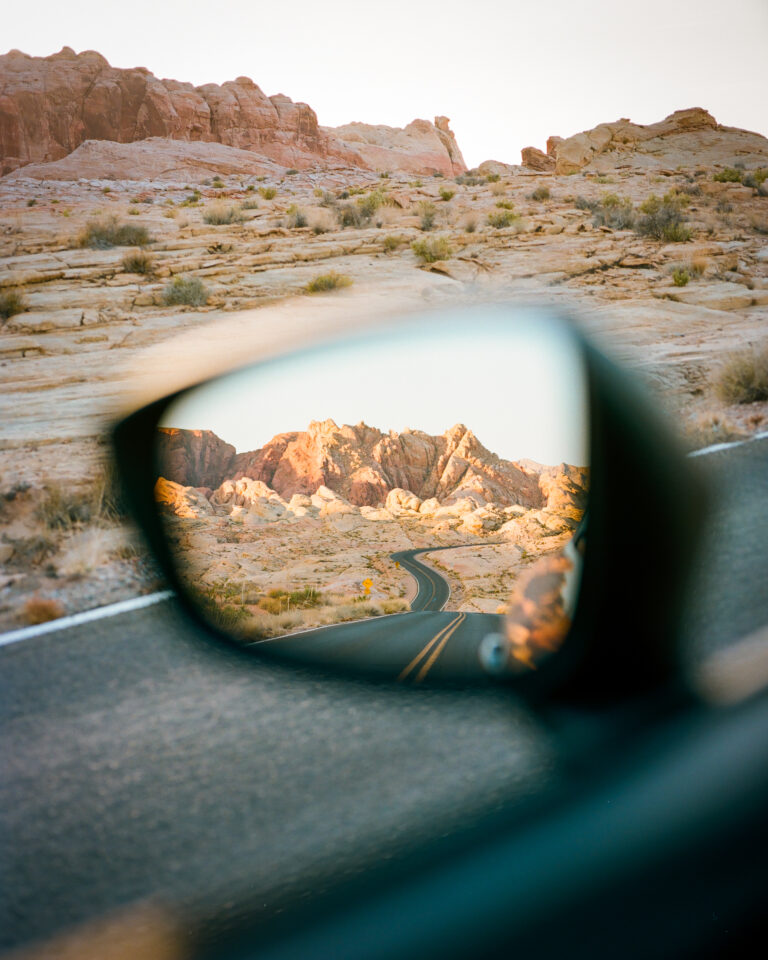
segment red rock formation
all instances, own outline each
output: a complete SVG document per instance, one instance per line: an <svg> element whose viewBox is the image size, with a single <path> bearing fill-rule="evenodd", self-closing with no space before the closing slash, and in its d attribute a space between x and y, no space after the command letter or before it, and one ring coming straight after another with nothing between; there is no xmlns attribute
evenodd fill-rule
<svg viewBox="0 0 768 960"><path fill-rule="evenodd" d="M534 147L524 147L521 152L523 165L531 169L538 171L542 171L553 172L555 168L555 159L551 156Z"/></svg>
<svg viewBox="0 0 768 960"><path fill-rule="evenodd" d="M176 140L216 142L255 153L287 167L305 168L323 163L377 169L382 159L388 168L430 173L436 168L449 175L464 169L463 160L445 118L437 117L435 126L419 119L404 130L392 130L394 139L380 145L381 156L366 158L365 150L347 145L334 131L319 127L315 112L305 103L296 103L281 94L269 97L247 76L226 83L199 86L155 77L147 68L114 69L97 51L76 52L66 46L58 53L44 58L32 57L14 49L0 58L0 171L3 175L25 164L55 161L65 157L86 140L104 140L128 143L154 137ZM370 143L366 131L377 129L359 125L363 149Z"/></svg>
<svg viewBox="0 0 768 960"><path fill-rule="evenodd" d="M159 440L159 474L182 485L216 487L226 479L249 478L263 483L287 500L295 494L311 494L324 485L358 507L383 505L389 492L399 488L411 491L422 499L436 498L443 504L467 497L504 506L519 504L532 509L546 506L554 481L547 475L542 484L542 467L503 460L485 448L471 431L460 423L437 437L420 431L382 432L363 424L339 427L331 420L311 423L306 431L279 434L258 450L231 456L232 448L208 431L162 430Z"/></svg>
<svg viewBox="0 0 768 960"><path fill-rule="evenodd" d="M158 432L157 451L158 462L162 465L162 474L165 479L185 487L207 488L211 491L217 488L225 477L230 476L235 464L235 448L208 430L187 430L172 428L160 428ZM200 490L201 496L206 497L207 491Z"/></svg>

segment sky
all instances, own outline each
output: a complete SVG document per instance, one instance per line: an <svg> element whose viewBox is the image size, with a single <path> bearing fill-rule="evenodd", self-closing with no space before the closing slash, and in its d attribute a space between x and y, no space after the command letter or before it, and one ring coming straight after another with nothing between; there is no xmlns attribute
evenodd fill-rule
<svg viewBox="0 0 768 960"><path fill-rule="evenodd" d="M440 5L394 0L381 4L351 0L294 0L286 7L257 0L233 0L217 6L206 0L134 0L128 5L106 4L101 0L39 0L34 4L11 4L3 13L3 52L14 47L32 55L49 55L67 44L77 51L96 49L117 67L145 66L157 75L200 84L250 76L268 95L283 93L314 108L321 124L333 126L355 121L403 126L416 117L448 116L469 167L489 158L517 164L522 146L544 147L548 135L567 136L622 117L644 124L658 121L675 110L699 105L709 110L719 122L768 134L768 0L644 0L640 5L616 0L550 0L544 5L516 0L441 0Z"/></svg>
<svg viewBox="0 0 768 960"><path fill-rule="evenodd" d="M419 429L436 436L459 422L469 427L486 447L506 460L531 459L550 466L564 461L579 466L587 465L586 408L584 373L575 343L558 324L552 327L540 318L510 323L506 313L479 309L474 323L452 321L443 314L437 323L387 336L365 337L227 375L186 393L166 412L161 425L189 429L209 429L242 452L259 448L278 433L305 430L312 420L333 419L337 425L365 423L383 430Z"/></svg>

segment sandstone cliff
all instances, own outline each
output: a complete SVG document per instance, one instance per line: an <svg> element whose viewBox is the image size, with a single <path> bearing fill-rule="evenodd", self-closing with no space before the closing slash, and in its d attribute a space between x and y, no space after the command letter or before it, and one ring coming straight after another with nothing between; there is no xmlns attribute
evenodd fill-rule
<svg viewBox="0 0 768 960"><path fill-rule="evenodd" d="M592 129L564 139L555 136L548 138L546 155L532 146L523 149L523 163L533 169L540 170L552 169L556 174L572 174L586 167L604 172L623 164L645 167L675 167L684 163L711 164L719 163L730 165L739 160L746 162L763 162L768 159L768 139L760 134L721 125L706 110L697 107L676 111L658 123L647 125L636 124L625 118L612 123L603 123Z"/></svg>
<svg viewBox="0 0 768 960"><path fill-rule="evenodd" d="M559 507L577 502L582 509L587 473L578 467L543 468L530 462L515 463L500 458L485 448L472 431L459 423L438 437L417 430L385 433L364 424L337 426L333 420L311 423L307 430L280 434L259 449L232 456L233 448L208 431L162 430L159 436L158 464L162 477L185 486L217 488L226 481L253 480L287 500L295 496L313 496L323 487L353 506L364 507L393 506L392 492L400 505L403 490L420 502L434 500L446 506L461 500L474 500L476 504L519 505L529 509L541 509L557 499Z"/></svg>
<svg viewBox="0 0 768 960"><path fill-rule="evenodd" d="M463 160L445 118L437 117L435 125L418 119L403 130L355 125L356 135L341 127L342 133L319 127L315 112L305 103L295 103L283 94L267 97L253 81L245 76L225 83L199 86L155 77L147 68L114 69L97 51L77 53L67 47L48 57L31 57L15 49L0 58L0 175L26 165L60 160L87 140L129 143L150 138L215 142L252 153L286 167L306 168L324 164L430 173L436 169L450 176L464 169Z"/></svg>

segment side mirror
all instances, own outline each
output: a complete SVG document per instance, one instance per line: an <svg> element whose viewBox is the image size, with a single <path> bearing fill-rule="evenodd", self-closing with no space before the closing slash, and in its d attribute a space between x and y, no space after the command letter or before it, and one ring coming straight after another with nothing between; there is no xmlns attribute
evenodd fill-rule
<svg viewBox="0 0 768 960"><path fill-rule="evenodd" d="M668 681L676 675L675 617L700 499L687 465L627 380L561 317L531 309L487 305L429 313L245 366L163 398L125 419L114 431L117 456L129 500L167 576L187 610L213 634L255 655L408 684L512 682L528 693L606 699Z"/></svg>

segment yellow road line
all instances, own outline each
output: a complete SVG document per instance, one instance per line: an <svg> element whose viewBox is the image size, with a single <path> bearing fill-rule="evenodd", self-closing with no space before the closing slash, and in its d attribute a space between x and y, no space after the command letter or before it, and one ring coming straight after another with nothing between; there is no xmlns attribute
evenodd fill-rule
<svg viewBox="0 0 768 960"><path fill-rule="evenodd" d="M455 622L449 632L444 635L439 645L433 651L428 661L424 664L416 678L417 683L421 682L427 674L438 657L444 648L448 640L466 618L466 614L462 613L457 622Z"/></svg>
<svg viewBox="0 0 768 960"><path fill-rule="evenodd" d="M416 666L421 659L428 654L434 645L439 642L442 636L463 618L466 614L459 614L456 618L452 620L430 640L424 647L404 669L398 677L398 681L403 681Z"/></svg>

